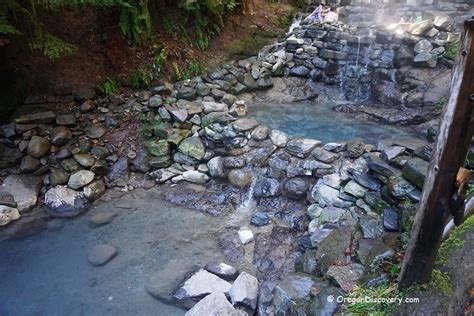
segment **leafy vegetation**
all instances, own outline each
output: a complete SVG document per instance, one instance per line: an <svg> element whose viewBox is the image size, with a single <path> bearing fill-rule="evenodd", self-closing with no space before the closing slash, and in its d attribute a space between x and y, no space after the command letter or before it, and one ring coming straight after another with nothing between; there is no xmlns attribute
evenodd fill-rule
<svg viewBox="0 0 474 316"><path fill-rule="evenodd" d="M450 256L452 250L461 247L465 244L464 237L465 233L469 230L474 229L474 216L470 216L462 225L456 228L450 233L448 237L441 245L438 252L437 259L437 264L443 265L446 264Z"/></svg>
<svg viewBox="0 0 474 316"><path fill-rule="evenodd" d="M110 78L106 78L106 79L102 86L101 90L103 94L107 96L108 95L111 93L114 93L118 92L118 85L114 80Z"/></svg>
<svg viewBox="0 0 474 316"><path fill-rule="evenodd" d="M132 76L132 87L136 89L141 88L146 88L150 86L154 78L152 72L148 71L143 68L138 68L134 73Z"/></svg>
<svg viewBox="0 0 474 316"><path fill-rule="evenodd" d="M101 8L118 8L118 25L123 35L130 45L140 45L153 39L154 28L149 9L149 0L32 0L28 1L12 0L1 0L0 5L0 45L6 41L6 37L19 35L20 31L14 26L27 24L28 34L32 48L41 52L47 57L53 60L74 52L76 48L71 44L49 33L37 12L41 10L53 12L65 7L80 7L87 6ZM180 18L177 20L170 17L164 19L163 24L167 33L179 33L184 41L192 44L192 39L187 30L193 30L196 38L196 47L202 50L206 49L211 38L221 32L223 25L224 15L236 9L238 3L234 0L206 0L200 1L182 0L172 4L180 10Z"/></svg>
<svg viewBox="0 0 474 316"><path fill-rule="evenodd" d="M460 41L458 40L449 44L445 57L452 60L455 60L459 50L460 45Z"/></svg>
<svg viewBox="0 0 474 316"><path fill-rule="evenodd" d="M353 299L362 299L366 297L375 298L383 298L387 299L390 298L401 297L399 293L397 293L395 285L382 285L378 287L365 288L360 287L349 293L348 298ZM352 314L357 315L379 315L379 316L388 314L388 310L394 303L385 302L381 303L369 302L361 300L360 302L351 303L346 306L347 310Z"/></svg>
<svg viewBox="0 0 474 316"><path fill-rule="evenodd" d="M172 63L175 76L178 80L185 80L190 79L198 75L203 72L203 68L199 62L195 60L191 60L190 62L185 65L186 66L182 68L175 62Z"/></svg>

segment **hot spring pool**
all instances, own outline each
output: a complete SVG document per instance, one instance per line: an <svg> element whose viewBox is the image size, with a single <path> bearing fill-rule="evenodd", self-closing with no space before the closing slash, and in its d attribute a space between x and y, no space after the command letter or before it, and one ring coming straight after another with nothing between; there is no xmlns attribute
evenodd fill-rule
<svg viewBox="0 0 474 316"><path fill-rule="evenodd" d="M358 120L347 114L333 111L328 104L323 103L305 102L289 104L283 104L265 103L263 102L250 105L248 117L255 118L259 123L285 132L294 138L298 136L320 140L324 143L346 141L358 138L362 139L364 142L374 144L381 140L395 140L403 138L418 138L422 137L411 128L407 127L384 125L378 123Z"/></svg>

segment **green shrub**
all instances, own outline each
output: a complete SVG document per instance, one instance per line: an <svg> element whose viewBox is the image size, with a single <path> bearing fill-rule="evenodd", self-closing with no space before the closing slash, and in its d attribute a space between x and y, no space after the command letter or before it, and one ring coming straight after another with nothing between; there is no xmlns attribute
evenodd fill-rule
<svg viewBox="0 0 474 316"><path fill-rule="evenodd" d="M141 88L149 87L154 79L152 73L149 72L142 68L138 68L134 73L132 76L132 87L136 89Z"/></svg>
<svg viewBox="0 0 474 316"><path fill-rule="evenodd" d="M108 95L111 93L114 93L118 92L118 85L113 79L107 78L106 79L102 86L101 90L103 94L107 96Z"/></svg>

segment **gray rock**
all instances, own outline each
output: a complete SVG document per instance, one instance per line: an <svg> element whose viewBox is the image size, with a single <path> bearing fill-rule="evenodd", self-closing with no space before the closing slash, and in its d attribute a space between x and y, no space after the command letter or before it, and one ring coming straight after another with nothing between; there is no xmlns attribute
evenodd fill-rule
<svg viewBox="0 0 474 316"><path fill-rule="evenodd" d="M390 161L394 159L399 156L403 155L405 153L406 149L405 147L397 146L392 146L385 149L382 154L382 157L388 161Z"/></svg>
<svg viewBox="0 0 474 316"><path fill-rule="evenodd" d="M82 113L86 113L90 112L96 107L96 103L94 101L90 100L85 100L80 106L80 110Z"/></svg>
<svg viewBox="0 0 474 316"><path fill-rule="evenodd" d="M313 150L312 155L316 159L325 163L332 163L336 160L338 156L335 154L322 148L318 147Z"/></svg>
<svg viewBox="0 0 474 316"><path fill-rule="evenodd" d="M393 208L389 207L384 209L383 218L383 224L384 228L388 231L398 231L400 228L400 217L398 211Z"/></svg>
<svg viewBox="0 0 474 316"><path fill-rule="evenodd" d="M353 180L351 180L345 185L344 190L347 193L353 196L358 197L364 197L367 191L367 189L362 186L355 181Z"/></svg>
<svg viewBox="0 0 474 316"><path fill-rule="evenodd" d="M364 238L371 239L378 238L382 236L384 232L383 226L381 222L379 220L373 219L360 219L359 222L360 227L362 231Z"/></svg>
<svg viewBox="0 0 474 316"><path fill-rule="evenodd" d="M423 189L425 178L428 171L429 163L422 159L415 157L406 162L403 168L402 173L404 177L412 183L416 185L418 188Z"/></svg>
<svg viewBox="0 0 474 316"><path fill-rule="evenodd" d="M285 315L289 312L291 307L295 305L297 301L310 299L310 295L314 282L309 276L297 275L290 275L285 278L276 285L273 291L273 304L277 315Z"/></svg>
<svg viewBox="0 0 474 316"><path fill-rule="evenodd" d="M86 130L86 135L91 138L94 139L98 139L102 137L106 133L106 129L101 125L96 124L89 126Z"/></svg>
<svg viewBox="0 0 474 316"><path fill-rule="evenodd" d="M352 263L344 266L332 266L328 269L327 273L327 277L331 280L337 285L341 287L344 291L349 292L356 288L358 282L364 273L364 266L356 263Z"/></svg>
<svg viewBox="0 0 474 316"><path fill-rule="evenodd" d="M251 218L250 224L258 227L265 226L269 224L270 224L271 220L268 214L266 213L258 212L254 214L253 214Z"/></svg>
<svg viewBox="0 0 474 316"><path fill-rule="evenodd" d="M360 239L359 242L359 247L357 251L357 255L361 263L369 270L373 268L377 262L382 260L389 259L389 260L395 256L395 252L393 250L380 240L374 239Z"/></svg>
<svg viewBox="0 0 474 316"><path fill-rule="evenodd" d="M317 202L321 207L330 206L342 207L342 208L351 206L352 203L342 200L339 196L339 191L325 184L322 179L319 179L310 192L309 197L310 201Z"/></svg>
<svg viewBox="0 0 474 316"><path fill-rule="evenodd" d="M93 201L97 200L98 199L102 196L106 189L105 184L103 180L94 180L83 189L84 194L88 200Z"/></svg>
<svg viewBox="0 0 474 316"><path fill-rule="evenodd" d="M291 69L289 75L291 76L307 78L309 76L310 70L310 69L304 66L296 66Z"/></svg>
<svg viewBox="0 0 474 316"><path fill-rule="evenodd" d="M93 166L95 162L95 158L92 155L88 154L75 154L73 157L80 165L84 167L89 168Z"/></svg>
<svg viewBox="0 0 474 316"><path fill-rule="evenodd" d="M258 293L258 280L253 276L245 272L242 272L233 283L229 293L233 305L249 307L251 310L255 310L257 305Z"/></svg>
<svg viewBox="0 0 474 316"><path fill-rule="evenodd" d="M179 146L179 150L184 154L193 158L200 160L204 157L205 153L205 149L204 145L199 137L192 137L184 139Z"/></svg>
<svg viewBox="0 0 474 316"><path fill-rule="evenodd" d="M60 126L53 128L50 135L51 143L56 146L61 146L65 144L71 139L72 139L72 133L70 129L64 126Z"/></svg>
<svg viewBox="0 0 474 316"><path fill-rule="evenodd" d="M107 263L111 260L117 255L118 251L115 247L109 245L103 244L102 244L94 246L89 252L88 255L88 259L89 263L95 266L99 266L103 265Z"/></svg>
<svg viewBox="0 0 474 316"><path fill-rule="evenodd" d="M388 180L387 186L389 191L392 196L399 199L403 199L405 197L411 192L415 190L415 187L407 181L400 176L391 176Z"/></svg>
<svg viewBox="0 0 474 316"><path fill-rule="evenodd" d="M46 110L45 111L39 110L41 111L35 111L27 110L24 112L30 112L32 113L27 113L16 116L13 120L15 123L20 124L49 124L55 121L56 116L54 112ZM31 108L32 107L27 105L27 106L22 107L20 111L21 111L27 108Z"/></svg>
<svg viewBox="0 0 474 316"><path fill-rule="evenodd" d="M436 16L433 22L434 25L438 30L443 31L449 32L453 31L453 27L454 23L453 19L448 15L441 15L441 14Z"/></svg>
<svg viewBox="0 0 474 316"><path fill-rule="evenodd" d="M157 95L153 96L148 100L148 106L151 108L158 108L163 104L163 100L161 96Z"/></svg>
<svg viewBox="0 0 474 316"><path fill-rule="evenodd" d="M253 129L258 126L258 122L254 119L249 119L243 118L235 121L233 124L234 129L241 132L248 131Z"/></svg>
<svg viewBox="0 0 474 316"><path fill-rule="evenodd" d="M252 174L250 171L246 171L241 169L234 169L229 172L228 177L229 182L233 185L240 188L245 188L249 186L252 182Z"/></svg>
<svg viewBox="0 0 474 316"><path fill-rule="evenodd" d="M426 40L427 39L422 39L416 43L414 49L415 53L419 54L422 53L429 53L432 51L433 47L433 46L430 41Z"/></svg>
<svg viewBox="0 0 474 316"><path fill-rule="evenodd" d="M0 205L3 205L15 208L17 207L17 204L14 199L13 195L8 192L4 191L0 189Z"/></svg>
<svg viewBox="0 0 474 316"><path fill-rule="evenodd" d="M127 157L120 157L112 166L110 166L107 176L111 182L116 182L119 184L127 182L129 178L128 159Z"/></svg>
<svg viewBox="0 0 474 316"><path fill-rule="evenodd" d="M225 178L227 177L227 173L224 166L224 158L219 156L212 158L207 164L207 168L208 166L210 176L214 178Z"/></svg>
<svg viewBox="0 0 474 316"><path fill-rule="evenodd" d="M345 228L338 228L331 231L327 229L317 233L322 236L317 243L315 238L313 243L313 237L311 241L313 245L317 246L316 258L320 264L321 270L324 274L328 270L330 266L339 263L346 261L346 252L349 248L351 244L352 238L352 233Z"/></svg>
<svg viewBox="0 0 474 316"><path fill-rule="evenodd" d="M268 197L277 196L280 192L280 184L278 180L270 178L262 177L257 180L255 185L254 192L254 196L257 197Z"/></svg>
<svg viewBox="0 0 474 316"><path fill-rule="evenodd" d="M204 269L213 274L214 274L223 279L229 281L235 280L238 276L239 275L239 271L234 267L225 263L213 261L214 262L210 262L205 265Z"/></svg>
<svg viewBox="0 0 474 316"><path fill-rule="evenodd" d="M56 124L64 126L72 126L76 124L76 120L74 116L71 114L61 114L56 116Z"/></svg>
<svg viewBox="0 0 474 316"><path fill-rule="evenodd" d="M304 177L294 177L296 178L291 178L286 180L283 184L283 193L287 196L294 199L300 199L306 196L308 190L310 186L310 181L308 178Z"/></svg>
<svg viewBox="0 0 474 316"><path fill-rule="evenodd" d="M216 292L220 292L228 294L231 288L231 284L228 282L211 273L210 273L203 269L200 269L188 278L179 288L174 294L173 296L176 300L181 301L193 300L194 301L198 300L207 295Z"/></svg>
<svg viewBox="0 0 474 316"><path fill-rule="evenodd" d="M434 68L437 66L437 61L438 57L436 54L428 53L420 53L415 56L414 61L414 65L419 67L423 67Z"/></svg>
<svg viewBox="0 0 474 316"><path fill-rule="evenodd" d="M102 211L95 214L90 218L89 219L89 225L93 227L97 227L102 226L108 224L113 221L114 218L118 216L118 213L114 211Z"/></svg>
<svg viewBox="0 0 474 316"><path fill-rule="evenodd" d="M198 171L190 170L192 171L185 171L182 175L183 179L186 181L199 184L203 184L209 181L209 176L208 176L205 174Z"/></svg>
<svg viewBox="0 0 474 316"><path fill-rule="evenodd" d="M69 187L76 190L81 188L85 186L94 180L94 178L95 174L92 172L88 170L81 170L74 172L69 178L68 185Z"/></svg>
<svg viewBox="0 0 474 316"><path fill-rule="evenodd" d="M208 114L214 112L224 112L228 111L228 107L227 104L223 103L209 102L202 102L203 106L203 110L205 114Z"/></svg>
<svg viewBox="0 0 474 316"><path fill-rule="evenodd" d="M248 314L243 311L234 308L228 301L224 293L216 291L208 295L197 303L193 308L186 312L185 316L192 316L215 315L215 316L222 315L245 316Z"/></svg>
<svg viewBox="0 0 474 316"><path fill-rule="evenodd" d="M339 189L341 186L342 181L340 175L336 173L335 174L331 174L323 176L323 183L335 189Z"/></svg>
<svg viewBox="0 0 474 316"><path fill-rule="evenodd" d="M20 218L20 214L17 208L15 208L3 205L0 205L0 227L8 225L11 222L19 219Z"/></svg>
<svg viewBox="0 0 474 316"><path fill-rule="evenodd" d="M77 215L81 213L87 209L88 205L88 200L82 192L78 192L70 189L64 186L57 186L48 190L45 195L44 199L44 203L47 208L48 213L56 217L72 217Z"/></svg>
<svg viewBox="0 0 474 316"><path fill-rule="evenodd" d="M50 149L50 142L45 138L37 136L32 136L32 137L28 145L27 151L28 155L29 155L36 158L40 158L48 153Z"/></svg>
<svg viewBox="0 0 474 316"><path fill-rule="evenodd" d="M5 178L1 190L8 193L13 196L13 198L16 203L16 207L20 213L28 211L36 205L41 185L41 179L38 177L30 175L10 175Z"/></svg>
<svg viewBox="0 0 474 316"><path fill-rule="evenodd" d="M261 125L260 125L253 130L251 134L252 139L259 141L265 140L269 135L269 128L265 126Z"/></svg>
<svg viewBox="0 0 474 316"><path fill-rule="evenodd" d="M308 156L311 151L317 146L321 146L321 141L311 139L301 138L294 138L288 142L286 149L289 153L296 156L300 158L304 158Z"/></svg>
<svg viewBox="0 0 474 316"><path fill-rule="evenodd" d="M40 161L32 156L27 155L22 158L20 166L20 171L23 173L27 173L32 172L38 169L40 165Z"/></svg>
<svg viewBox="0 0 474 316"><path fill-rule="evenodd" d="M380 191L381 186L380 182L373 178L369 175L365 173L353 171L352 174L353 180L357 182L357 183L366 188L373 191Z"/></svg>
<svg viewBox="0 0 474 316"><path fill-rule="evenodd" d="M273 144L278 147L285 147L287 144L289 140L289 136L285 133L281 131L277 130L272 130L270 133L270 138Z"/></svg>

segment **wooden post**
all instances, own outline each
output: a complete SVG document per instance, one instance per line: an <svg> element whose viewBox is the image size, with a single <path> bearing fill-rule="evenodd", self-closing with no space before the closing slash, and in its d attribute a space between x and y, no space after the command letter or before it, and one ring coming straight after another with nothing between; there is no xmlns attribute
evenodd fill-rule
<svg viewBox="0 0 474 316"><path fill-rule="evenodd" d="M470 144L474 129L473 111L474 107L474 20L467 20L465 24L465 30L460 42L460 51L454 67L449 100L443 111L442 118L437 139L426 178L419 208L416 215L410 243L406 253L398 289L403 289L417 283L425 283L429 281L435 263L437 252L441 242L444 228L449 217L451 199L457 191L455 184L456 176L459 169L463 164Z"/></svg>

